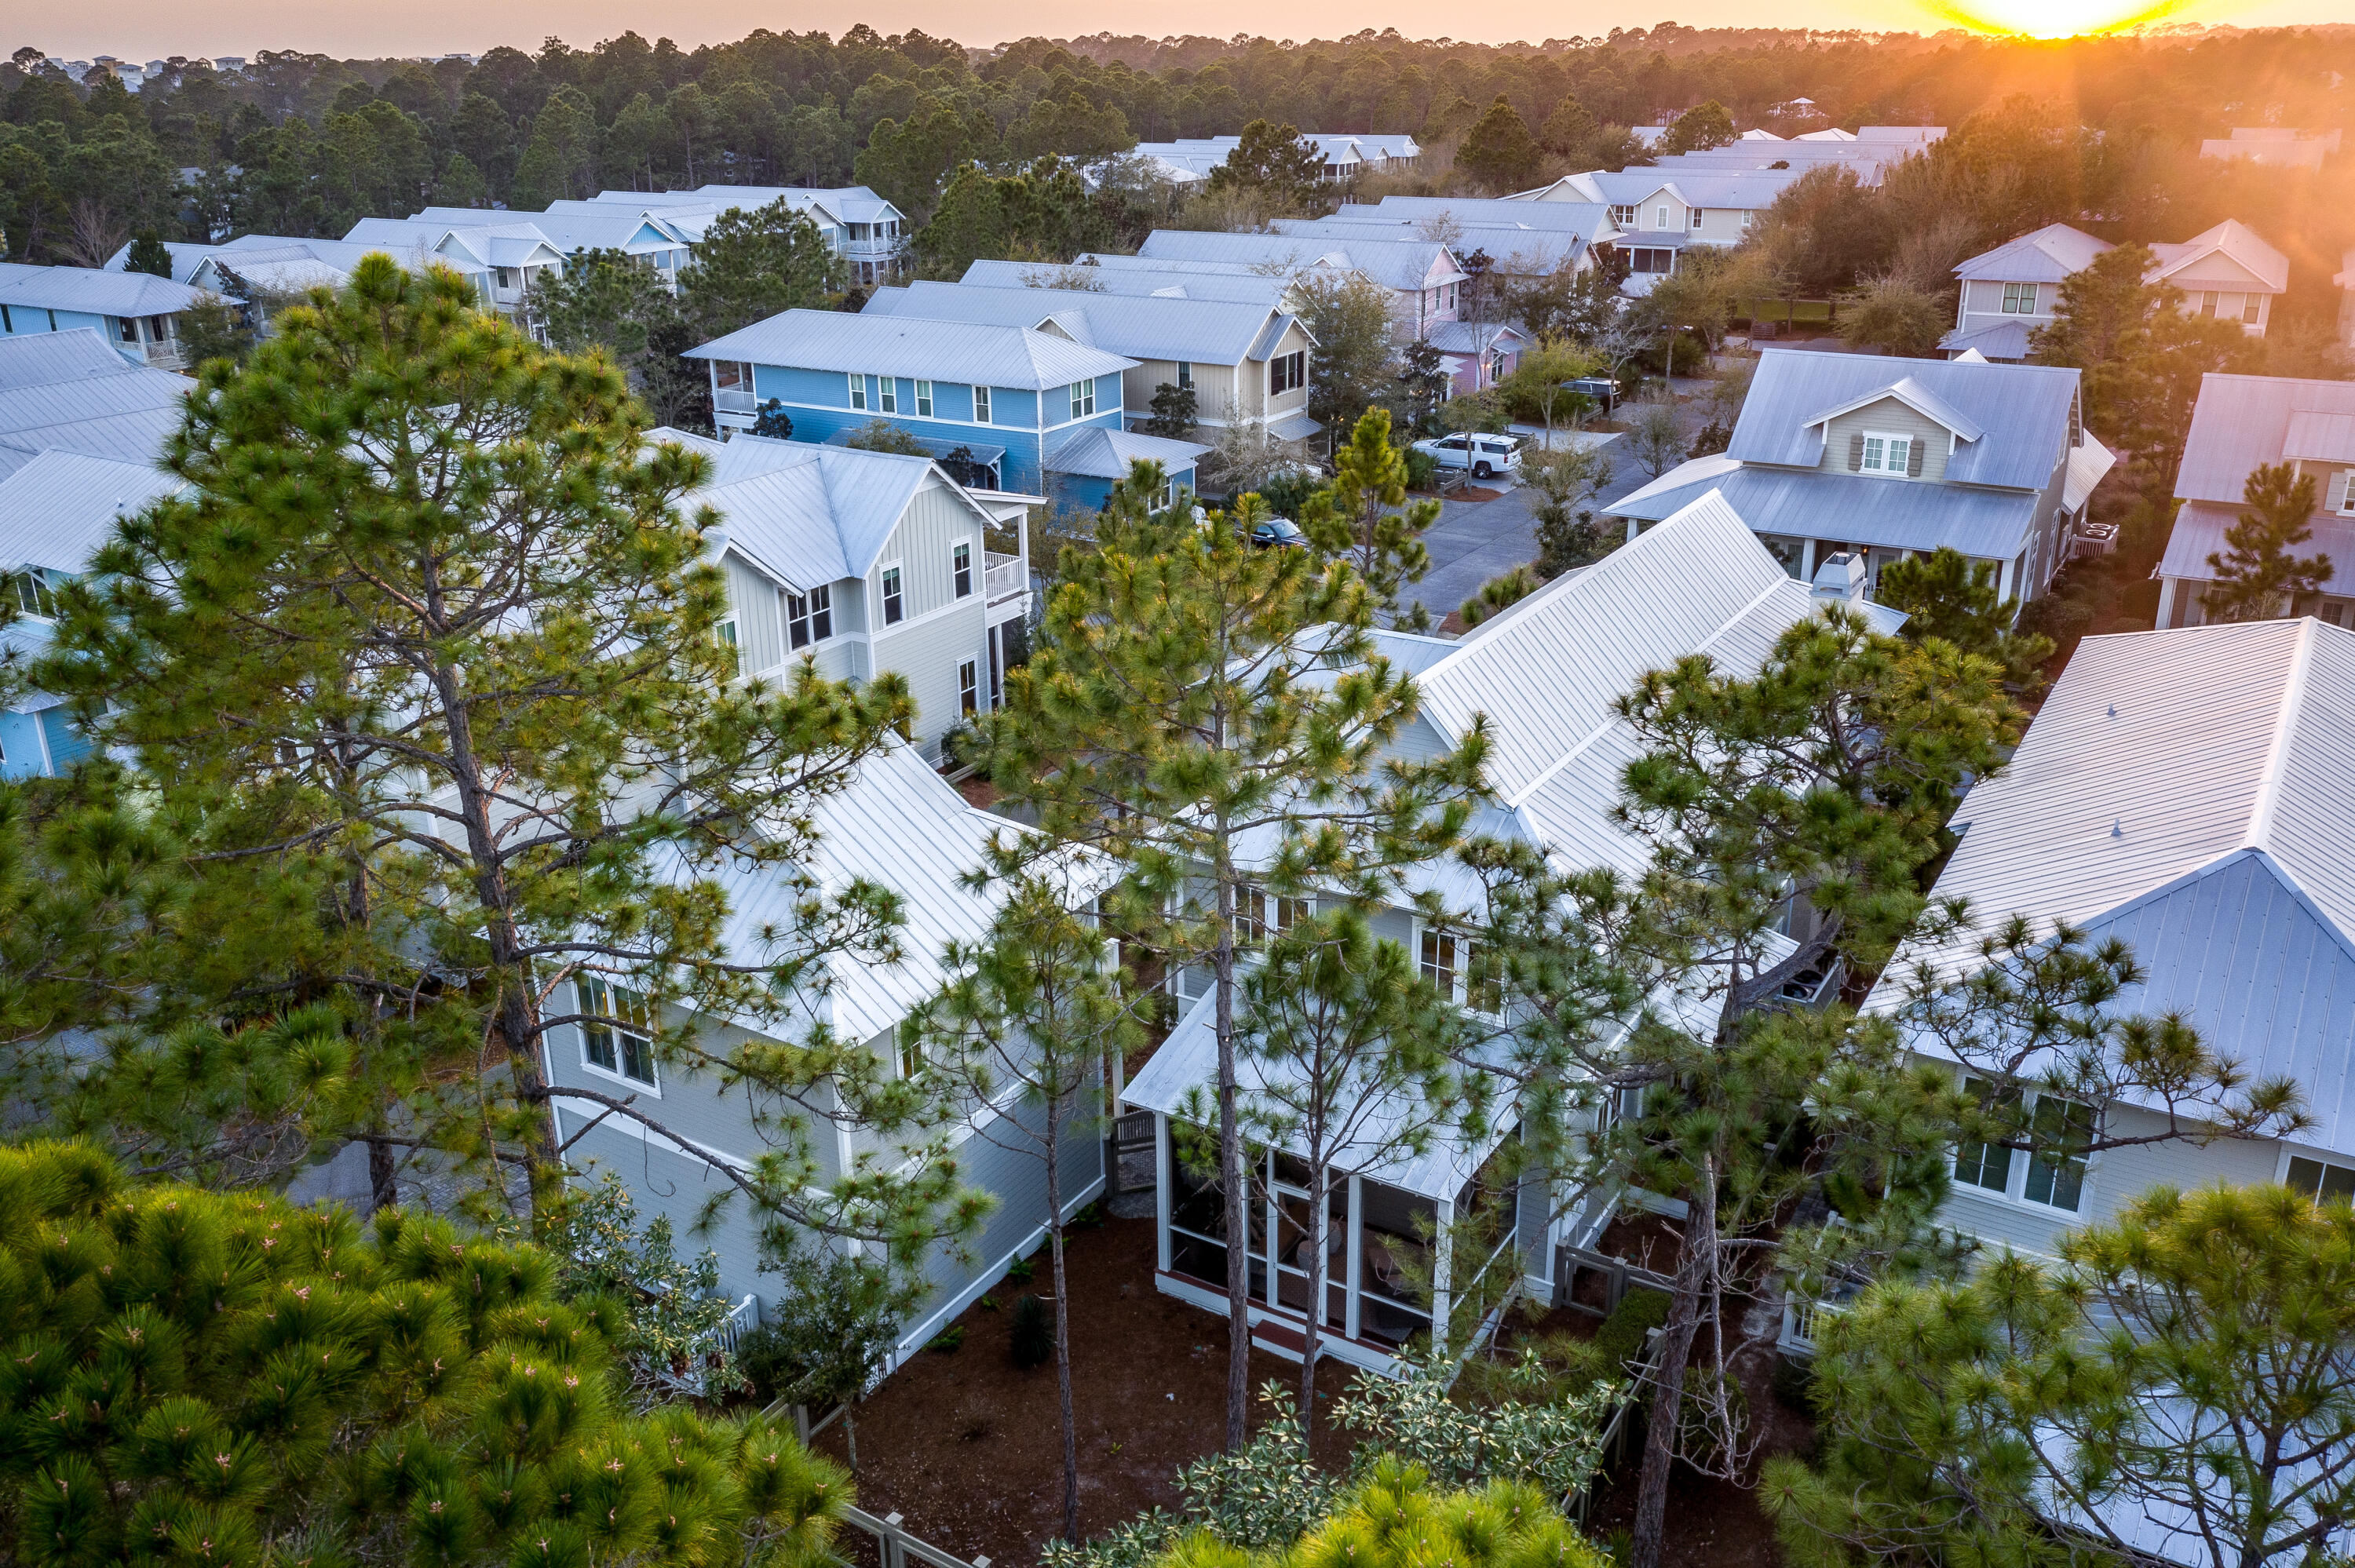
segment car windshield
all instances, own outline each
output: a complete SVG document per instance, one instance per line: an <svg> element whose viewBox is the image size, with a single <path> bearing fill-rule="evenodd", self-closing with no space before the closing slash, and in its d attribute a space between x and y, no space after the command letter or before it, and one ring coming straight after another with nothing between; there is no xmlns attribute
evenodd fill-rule
<svg viewBox="0 0 2355 1568"><path fill-rule="evenodd" d="M1255 531L1258 535L1269 539L1287 540L1305 537L1300 529L1289 519L1275 518L1261 524Z"/></svg>

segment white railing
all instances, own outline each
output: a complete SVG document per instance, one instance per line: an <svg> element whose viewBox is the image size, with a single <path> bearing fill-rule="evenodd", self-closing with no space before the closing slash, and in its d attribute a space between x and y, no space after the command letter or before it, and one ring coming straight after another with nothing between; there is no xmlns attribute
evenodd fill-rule
<svg viewBox="0 0 2355 1568"><path fill-rule="evenodd" d="M1028 589L1028 583L1024 563L1019 556L1001 556L995 553L986 553L986 591L988 600L993 603Z"/></svg>
<svg viewBox="0 0 2355 1568"><path fill-rule="evenodd" d="M1784 1348L1811 1353L1817 1348L1817 1331L1823 1321L1842 1313L1846 1308L1841 1304L1812 1298L1804 1298L1786 1292L1784 1304L1783 1323L1777 1344Z"/></svg>
<svg viewBox="0 0 2355 1568"><path fill-rule="evenodd" d="M714 397L715 409L723 412L749 414L758 411L755 395L748 391L730 389L715 391Z"/></svg>

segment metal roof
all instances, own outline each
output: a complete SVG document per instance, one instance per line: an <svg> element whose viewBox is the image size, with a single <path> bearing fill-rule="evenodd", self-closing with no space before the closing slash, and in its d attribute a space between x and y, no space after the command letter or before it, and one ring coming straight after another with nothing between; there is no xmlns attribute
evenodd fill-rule
<svg viewBox="0 0 2355 1568"><path fill-rule="evenodd" d="M97 547L111 536L119 517L135 513L155 498L179 492L185 482L147 464L51 449L36 455L0 482L0 573L29 566L69 575L81 575Z"/></svg>
<svg viewBox="0 0 2355 1568"><path fill-rule="evenodd" d="M1400 218L1424 223L1435 218L1450 218L1468 228L1564 228L1591 234L1608 224L1607 209L1602 204L1588 202L1536 203L1508 197L1477 198L1387 196L1372 206L1345 203L1333 216L1338 221L1357 222L1377 214L1382 221Z"/></svg>
<svg viewBox="0 0 2355 1568"><path fill-rule="evenodd" d="M1508 323L1479 323L1457 321L1436 323L1424 333L1425 341L1444 352L1464 355L1477 354L1507 340L1513 340L1509 346L1526 347L1533 341L1528 333Z"/></svg>
<svg viewBox="0 0 2355 1568"><path fill-rule="evenodd" d="M2225 535L2239 517L2240 505L2197 501L2185 503L2179 510L2156 576L2214 581L2217 575L2206 557L2227 553ZM2294 548L2297 556L2319 555L2332 562L2334 569L2328 587L2333 593L2343 594L2355 587L2355 520L2318 510L2308 518L2313 536Z"/></svg>
<svg viewBox="0 0 2355 1568"><path fill-rule="evenodd" d="M1832 419L1882 400L1893 398L1940 425L1963 442L1976 442L1987 433L1981 426L1909 374L1894 381L1848 397L1846 401L1819 412L1806 422L1810 425L1827 424Z"/></svg>
<svg viewBox="0 0 2355 1568"><path fill-rule="evenodd" d="M710 505L720 514L725 539L773 577L797 589L867 575L916 493L929 482L944 486L986 523L986 515L924 457L741 435L724 443L715 456L712 481L685 500L688 507Z"/></svg>
<svg viewBox="0 0 2355 1568"><path fill-rule="evenodd" d="M1135 358L1231 365L1250 359L1270 320L1282 314L1272 302L1190 300L1054 289L983 287L961 283L917 281L904 288L879 289L871 296L863 313L1039 328L1051 315L1082 344Z"/></svg>
<svg viewBox="0 0 2355 1568"><path fill-rule="evenodd" d="M1945 545L1979 559L2011 560L2030 543L2036 516L2038 495L1852 474L1743 465L1680 480L1678 470L1601 509L1604 514L1648 520L1670 514L1714 490L1759 533L1930 552Z"/></svg>
<svg viewBox="0 0 2355 1568"><path fill-rule="evenodd" d="M168 314L186 310L197 301L200 291L184 283L142 272L112 271L97 269L0 262L0 302L17 308L63 310L118 316Z"/></svg>
<svg viewBox="0 0 2355 1568"><path fill-rule="evenodd" d="M1314 237L1166 230L1154 230L1140 248L1139 255L1154 260L1197 260L1296 270L1322 267L1358 271L1376 282L1396 290L1412 291L1459 281L1465 276L1447 247L1427 240L1357 238L1321 242Z"/></svg>
<svg viewBox="0 0 2355 1568"><path fill-rule="evenodd" d="M1158 295L1162 297L1276 304L1287 291L1287 281L1246 272L1231 273L1074 264L1060 265L980 259L972 263L960 281L970 286L999 289L1018 288L1062 289L1069 285L1085 291L1119 295Z"/></svg>
<svg viewBox="0 0 2355 1568"><path fill-rule="evenodd" d="M2287 424L2283 449L2285 457L2338 463L2355 463L2355 410L2338 412L2312 409L2294 409Z"/></svg>
<svg viewBox="0 0 2355 1568"><path fill-rule="evenodd" d="M2150 247L2156 260L2153 276L2163 281L2209 257L2221 255L2234 263L2268 291L2278 294L2287 288L2288 259L2245 225L2229 218L2185 242L2155 244Z"/></svg>
<svg viewBox="0 0 2355 1568"><path fill-rule="evenodd" d="M191 282L194 270L215 248L210 245L186 242L161 241L172 262L174 281L185 283ZM105 261L104 270L114 271L126 271L132 242L126 241Z"/></svg>
<svg viewBox="0 0 2355 1568"><path fill-rule="evenodd" d="M1759 169L1658 168L1632 167L1619 172L1595 171L1586 176L1602 200L1614 206L1640 205L1663 190L1686 205L1709 209L1764 210L1803 175L1799 170L1781 171Z"/></svg>
<svg viewBox="0 0 2355 1568"><path fill-rule="evenodd" d="M1966 419L1982 433L1961 443L1948 457L1945 482L2038 490L2046 484L2068 450L2080 373L2073 368L1838 355L1771 348L1763 352L1727 451L1745 462L1811 466L1821 460L1824 410L1859 404L1877 391L1894 397L1902 383L1912 396L1931 397L1946 411L1930 418Z"/></svg>
<svg viewBox="0 0 2355 1568"><path fill-rule="evenodd" d="M685 356L1043 390L1124 371L1135 361L1027 327L799 309L785 312L687 351Z"/></svg>
<svg viewBox="0 0 2355 1568"><path fill-rule="evenodd" d="M1519 274L1540 273L1576 262L1587 250L1588 231L1467 223L1458 226L1449 240L1456 253L1463 256L1485 250L1502 271ZM1410 219L1359 219L1333 217L1314 220L1279 219L1270 226L1276 234L1314 238L1330 236L1345 243L1413 236L1419 224Z"/></svg>
<svg viewBox="0 0 2355 1568"><path fill-rule="evenodd" d="M0 477L16 471L37 454L53 448L153 466L183 416L182 399L194 382L175 373L129 364L92 329L0 337Z"/></svg>
<svg viewBox="0 0 2355 1568"><path fill-rule="evenodd" d="M2071 450L2066 463L2063 484L2062 507L2073 514L2083 506L2099 482L2115 468L2117 460L2115 453L2088 431L2079 445Z"/></svg>
<svg viewBox="0 0 2355 1568"><path fill-rule="evenodd" d="M2030 326L2022 321L2009 321L1967 332L1957 329L1948 331L1937 345L1940 350L1957 356L1975 350L1983 360L1993 362L2024 362L2030 347Z"/></svg>
<svg viewBox="0 0 2355 1568"><path fill-rule="evenodd" d="M99 377L114 377L134 373L136 368L112 348L95 328L80 327L52 333L26 334L0 336L0 393L63 381Z"/></svg>
<svg viewBox="0 0 2355 1568"><path fill-rule="evenodd" d="M1968 829L1935 885L1939 897L1964 897L1989 922L2021 914L2046 929L2059 920L2131 942L2148 978L2116 999L2119 1013L2181 1012L2219 1056L2238 1063L2252 1079L2287 1075L2299 1084L2318 1127L2299 1139L2339 1154L2355 1153L2350 1069L2355 1063L2355 633L2307 618L2085 638L2050 694L2008 768L1970 791L1954 820ZM1949 972L1977 961L1974 943L1903 952L1892 973L1919 961ZM1874 1001L1891 1006L1893 982L1884 981Z"/></svg>
<svg viewBox="0 0 2355 1568"><path fill-rule="evenodd" d="M1122 431L1102 427L1083 427L1065 433L1048 446L1043 467L1050 471L1121 481L1128 477L1133 463L1142 461L1159 462L1169 475L1193 469L1202 455L1211 450L1208 445Z"/></svg>
<svg viewBox="0 0 2355 1568"><path fill-rule="evenodd" d="M651 211L637 212L584 203L576 207L520 214L501 210L429 206L411 216L411 221L475 227L527 225L563 253L587 249L659 249L689 243L687 237L675 225Z"/></svg>
<svg viewBox="0 0 2355 1568"><path fill-rule="evenodd" d="M2203 376L2174 491L2176 497L2239 506L2248 475L2258 466L2279 462L2289 456L2290 429L2297 416L2355 416L2355 382L2212 374ZM2301 436L2320 436L2328 427L2318 419L2300 426Z"/></svg>
<svg viewBox="0 0 2355 1568"><path fill-rule="evenodd" d="M1988 251L1962 261L1952 270L1957 280L2060 283L2111 249L2111 243L2086 234L2067 225L2056 223L2014 238Z"/></svg>

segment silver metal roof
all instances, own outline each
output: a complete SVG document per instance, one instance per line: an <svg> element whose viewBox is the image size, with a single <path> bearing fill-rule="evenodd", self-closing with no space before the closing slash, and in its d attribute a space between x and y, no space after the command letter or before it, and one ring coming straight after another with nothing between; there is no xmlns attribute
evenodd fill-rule
<svg viewBox="0 0 2355 1568"><path fill-rule="evenodd" d="M82 574L95 550L110 537L118 520L161 496L184 489L184 482L148 464L52 449L37 454L0 482L0 574L30 566L69 575Z"/></svg>
<svg viewBox="0 0 2355 1568"><path fill-rule="evenodd" d="M2178 497L2238 506L2247 477L2257 466L2280 462L2288 455L2291 422L2299 415L2355 416L2355 382L2210 374L2202 378L2174 493ZM2321 427L2308 423L2301 431L2318 431Z"/></svg>
<svg viewBox="0 0 2355 1568"><path fill-rule="evenodd" d="M1272 302L1239 302L1048 289L983 287L962 283L918 281L904 288L876 290L863 313L1038 328L1050 315L1082 344L1134 358L1232 365L1250 358L1271 319L1282 314Z"/></svg>
<svg viewBox="0 0 2355 1568"><path fill-rule="evenodd" d="M1245 272L1232 273L1074 264L1060 265L980 259L971 264L960 282L975 287L1060 289L1068 287L1115 295L1157 295L1161 297L1274 304L1280 302L1288 288L1285 280Z"/></svg>
<svg viewBox="0 0 2355 1568"><path fill-rule="evenodd" d="M926 457L740 435L719 447L710 482L688 498L688 506L709 504L719 512L726 538L771 576L798 589L868 574L916 493L928 483L938 483L974 505Z"/></svg>
<svg viewBox="0 0 2355 1568"><path fill-rule="evenodd" d="M69 380L121 376L135 370L95 329L83 327L57 332L0 336L0 393Z"/></svg>
<svg viewBox="0 0 2355 1568"><path fill-rule="evenodd" d="M185 283L143 272L113 271L96 269L0 262L0 302L18 309L52 309L118 316L168 314L186 310L197 300L199 291Z"/></svg>
<svg viewBox="0 0 2355 1568"><path fill-rule="evenodd" d="M1812 466L1821 459L1824 411L1867 401L1876 391L1893 397L1900 383L1910 383L1909 392L1935 398L1949 415L1966 418L1983 433L1958 445L1946 462L1946 482L2036 490L2047 483L2067 451L2081 373L2069 368L1842 355L1771 348L1763 352L1727 451L1744 462Z"/></svg>
<svg viewBox="0 0 2355 1568"><path fill-rule="evenodd" d="M891 315L870 315L796 308L685 352L687 356L1042 390L1124 371L1134 360L1026 327Z"/></svg>
<svg viewBox="0 0 2355 1568"><path fill-rule="evenodd" d="M2025 359L2030 348L2030 327L2025 322L2007 321L1994 325L1967 332L1957 329L1948 331L1937 344L1940 350L1958 356L1975 350L1984 360L2000 362L2019 362Z"/></svg>
<svg viewBox="0 0 2355 1568"><path fill-rule="evenodd" d="M2195 501L2185 503L2179 511L2156 575L2200 581L2215 581L2218 574L2208 563L2209 555L2227 553L2225 535L2239 516L2239 505ZM2334 570L2328 588L2337 595L2355 590L2355 519L2318 511L2309 517L2312 538L2294 547L2298 556L2318 555L2331 561Z"/></svg>
<svg viewBox="0 0 2355 1568"><path fill-rule="evenodd" d="M1153 260L1208 260L1261 267L1299 270L1319 267L1358 271L1386 287L1409 292L1459 281L1465 277L1447 247L1422 239L1391 240L1350 238L1327 243L1311 237L1155 229L1140 247L1139 255Z"/></svg>
<svg viewBox="0 0 2355 1568"><path fill-rule="evenodd" d="M94 330L0 337L0 477L16 471L39 452L54 448L152 466L183 418L182 400L193 381L175 373L132 365L110 348Z"/></svg>
<svg viewBox="0 0 2355 1568"><path fill-rule="evenodd" d="M1427 222L1434 218L1450 218L1468 228L1562 228L1591 234L1608 224L1607 207L1592 202L1532 202L1507 197L1477 198L1387 196L1372 206L1345 203L1333 216L1339 221L1359 221L1376 214L1382 219L1404 218L1413 222Z"/></svg>
<svg viewBox="0 0 2355 1568"><path fill-rule="evenodd" d="M2058 283L2088 265L2113 247L2110 243L2058 222L2024 235L1955 266L1954 276L1963 280Z"/></svg>
<svg viewBox="0 0 2355 1568"><path fill-rule="evenodd" d="M2060 920L2131 942L2149 978L2116 1000L2119 1012L2181 1012L2215 1052L2256 1078L2288 1076L2299 1084L2318 1127L2299 1140L2344 1156L2355 1148L2355 633L2308 618L2085 638L2005 771L1971 790L1955 819L1968 829L1935 886L1939 896L1961 896L1990 922L2022 914L2044 928ZM1919 960L1947 970L1976 961L1971 942L1900 955L1900 969Z"/></svg>
<svg viewBox="0 0 2355 1568"><path fill-rule="evenodd" d="M1139 461L1156 461L1171 475L1193 469L1209 447L1204 444L1117 430L1103 427L1084 427L1067 432L1049 444L1043 466L1050 471L1120 481L1128 478L1132 464Z"/></svg>
<svg viewBox="0 0 2355 1568"><path fill-rule="evenodd" d="M1670 515L1702 496L1717 491L1757 532L1880 547L1931 551L1946 545L1974 557L2009 561L2025 548L2032 535L2038 497L2030 493L1828 472L1742 465L1721 455L1684 465L1700 471L1687 477L1676 470L1601 510L1608 515L1648 520Z"/></svg>
<svg viewBox="0 0 2355 1568"><path fill-rule="evenodd" d="M1459 226L1450 240L1459 257L1484 250L1505 273L1541 274L1575 262L1585 254L1591 230L1466 224ZM1270 226L1275 234L1313 238L1331 236L1345 243L1413 235L1417 226L1412 220L1348 219L1334 217L1315 220L1279 219Z"/></svg>

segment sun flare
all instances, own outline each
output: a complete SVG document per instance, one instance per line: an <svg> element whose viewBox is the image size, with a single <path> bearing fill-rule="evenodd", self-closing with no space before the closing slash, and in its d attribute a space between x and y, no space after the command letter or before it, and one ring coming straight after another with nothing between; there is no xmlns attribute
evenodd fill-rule
<svg viewBox="0 0 2355 1568"><path fill-rule="evenodd" d="M2153 3L2122 0L1926 0L1930 10L1972 30L2007 36L2058 38L2114 33L2161 18L2183 8L2190 0L2157 0Z"/></svg>

